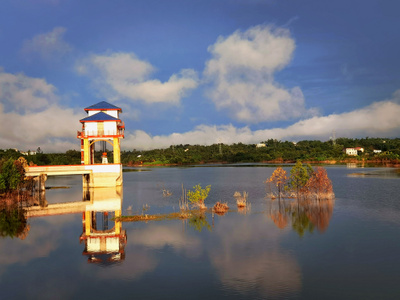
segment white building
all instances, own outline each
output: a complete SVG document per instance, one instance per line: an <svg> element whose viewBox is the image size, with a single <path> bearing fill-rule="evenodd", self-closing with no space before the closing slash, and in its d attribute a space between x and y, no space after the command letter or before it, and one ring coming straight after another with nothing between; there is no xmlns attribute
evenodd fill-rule
<svg viewBox="0 0 400 300"><path fill-rule="evenodd" d="M353 156L357 156L358 154L358 152L356 148L346 148L345 151L346 155Z"/></svg>
<svg viewBox="0 0 400 300"><path fill-rule="evenodd" d="M344 150L347 155L352 156L357 156L359 151L360 152L364 153L362 152L364 152L364 148L360 147L356 147L354 148L345 148L345 150Z"/></svg>

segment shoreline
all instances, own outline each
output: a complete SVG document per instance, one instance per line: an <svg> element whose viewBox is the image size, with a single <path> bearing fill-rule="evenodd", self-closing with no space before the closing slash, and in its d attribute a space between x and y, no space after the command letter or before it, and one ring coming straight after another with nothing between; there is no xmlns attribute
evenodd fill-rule
<svg viewBox="0 0 400 300"><path fill-rule="evenodd" d="M350 158L351 159L338 160L325 160L321 161L313 160L306 160L302 161L303 164L322 165L341 165L350 163L359 164L363 165L368 164L386 167L400 168L400 160L368 160L362 159L362 160ZM128 167L158 167L181 166L206 165L221 164L219 165L229 164L252 163L282 164L292 164L296 163L296 160L289 160L278 159L274 160L255 162L242 162L232 163L225 161L207 162L187 163L175 163L155 164L151 163L131 164L123 164L123 166Z"/></svg>

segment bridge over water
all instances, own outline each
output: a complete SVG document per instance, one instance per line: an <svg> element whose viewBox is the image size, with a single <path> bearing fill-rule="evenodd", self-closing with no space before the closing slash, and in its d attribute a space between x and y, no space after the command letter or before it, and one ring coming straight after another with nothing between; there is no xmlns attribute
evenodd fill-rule
<svg viewBox="0 0 400 300"><path fill-rule="evenodd" d="M89 165L69 165L47 166L29 166L25 168L25 175L28 176L36 177L39 182L39 190L45 190L45 182L48 176L75 175L82 175L84 188L99 187L114 187L122 185L122 164L91 164Z"/></svg>

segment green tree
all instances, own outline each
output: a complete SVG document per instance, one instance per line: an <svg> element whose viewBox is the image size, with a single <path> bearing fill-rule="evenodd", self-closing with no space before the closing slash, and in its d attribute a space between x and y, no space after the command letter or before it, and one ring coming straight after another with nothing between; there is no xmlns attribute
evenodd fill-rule
<svg viewBox="0 0 400 300"><path fill-rule="evenodd" d="M300 196L310 177L313 172L312 168L308 163L307 166L303 166L302 162L299 159L296 164L292 168L290 172L289 183L289 188L295 192L298 199L300 198Z"/></svg>
<svg viewBox="0 0 400 300"><path fill-rule="evenodd" d="M322 167L317 167L308 181L306 187L309 192L318 200L325 199L332 199L334 196L332 184L331 180L328 177L326 169Z"/></svg>
<svg viewBox="0 0 400 300"><path fill-rule="evenodd" d="M16 160L15 161L11 158L5 161L0 162L0 190L8 192L8 191L17 189L20 183L23 182L24 178L25 171L20 161Z"/></svg>
<svg viewBox="0 0 400 300"><path fill-rule="evenodd" d="M211 188L211 184L207 186L203 189L200 184L193 186L194 191L188 190L187 193L187 197L189 201L193 204L198 206L200 208L205 208L204 201L207 198Z"/></svg>

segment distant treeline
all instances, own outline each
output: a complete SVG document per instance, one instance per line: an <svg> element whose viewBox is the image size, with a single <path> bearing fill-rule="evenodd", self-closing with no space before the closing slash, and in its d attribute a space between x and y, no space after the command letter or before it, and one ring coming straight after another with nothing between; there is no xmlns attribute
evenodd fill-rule
<svg viewBox="0 0 400 300"><path fill-rule="evenodd" d="M69 150L64 153L48 153L38 152L34 155L24 155L18 151L11 149L5 150L0 150L0 160L7 160L11 158L16 160L20 157L24 157L30 165L64 165L81 164L81 152L74 150Z"/></svg>
<svg viewBox="0 0 400 300"><path fill-rule="evenodd" d="M222 144L214 144L209 146L195 145L175 145L165 149L158 149L143 151L134 150L122 152L122 163L135 165L141 163L162 164L180 164L201 163L224 162L232 163L249 162L288 161L295 162L296 160L309 161L326 161L330 160L341 161L350 158L362 160L362 159L379 161L386 160L400 160L400 138L393 139L383 138L365 138L361 139L339 138L335 142L331 141L306 140L295 143L287 141L282 141L270 139L259 144L247 144L239 143L230 145ZM343 150L351 147L360 147L364 148L364 152L359 152L358 157L349 157ZM381 150L382 152L376 153L372 150Z"/></svg>
<svg viewBox="0 0 400 300"><path fill-rule="evenodd" d="M348 159L379 161L398 161L400 157L400 138L367 138L362 139L338 138L335 142L331 140L327 141L309 140L300 141L296 143L271 139L262 142L258 145L238 143L229 145L225 144L214 144L209 146L197 145L173 145L165 149L121 151L121 162L126 165L149 164L189 164L202 163L225 162L231 163L248 162L289 161L293 162L297 160L318 162L323 161L344 161ZM28 155L24 156L29 164L44 165L64 165L81 163L81 151L69 150L64 153L45 153L39 151L34 155ZM0 160L6 160L10 158L17 159L23 155L12 149L0 150ZM343 148L360 147L364 148L364 152L359 152L358 156L350 157L344 153ZM101 163L101 152L97 151L95 155L95 163ZM108 151L108 159L111 164L113 160L111 151ZM381 150L381 153L374 153L374 150Z"/></svg>

